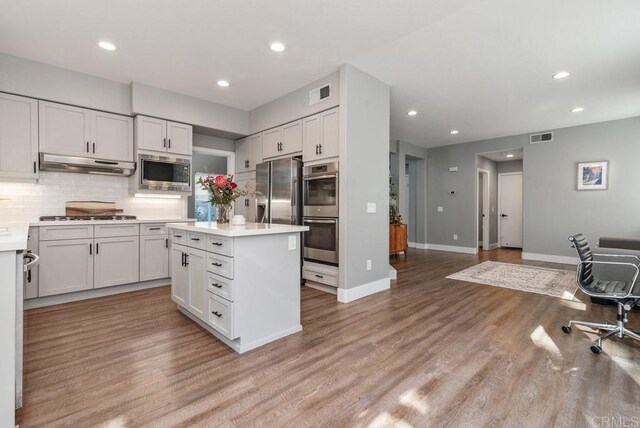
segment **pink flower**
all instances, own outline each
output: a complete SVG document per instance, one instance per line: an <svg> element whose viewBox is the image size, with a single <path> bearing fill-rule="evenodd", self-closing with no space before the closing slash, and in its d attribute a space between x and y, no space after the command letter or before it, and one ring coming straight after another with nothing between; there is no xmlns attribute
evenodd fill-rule
<svg viewBox="0 0 640 428"><path fill-rule="evenodd" d="M227 179L226 177L222 175L219 175L215 177L215 183L218 188L224 188L227 184Z"/></svg>

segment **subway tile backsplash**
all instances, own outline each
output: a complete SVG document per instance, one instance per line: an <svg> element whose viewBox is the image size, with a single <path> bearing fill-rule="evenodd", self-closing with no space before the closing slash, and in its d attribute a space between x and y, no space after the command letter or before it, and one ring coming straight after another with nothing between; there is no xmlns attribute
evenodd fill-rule
<svg viewBox="0 0 640 428"><path fill-rule="evenodd" d="M172 199L135 198L129 192L129 179L125 177L52 172L40 172L40 178L37 183L0 182L0 221L37 221L40 216L47 215L65 215L65 201L102 201L115 202L117 207L123 209L123 213L145 219L164 218L183 218L185 214L186 198Z"/></svg>

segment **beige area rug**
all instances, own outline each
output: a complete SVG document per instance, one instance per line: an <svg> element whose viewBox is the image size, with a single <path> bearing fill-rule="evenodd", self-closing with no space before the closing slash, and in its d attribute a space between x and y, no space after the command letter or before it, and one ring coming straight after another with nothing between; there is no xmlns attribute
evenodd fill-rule
<svg viewBox="0 0 640 428"><path fill-rule="evenodd" d="M449 276L447 278L513 289L556 297L567 300L573 300L577 288L575 271L571 271L548 268L487 261Z"/></svg>

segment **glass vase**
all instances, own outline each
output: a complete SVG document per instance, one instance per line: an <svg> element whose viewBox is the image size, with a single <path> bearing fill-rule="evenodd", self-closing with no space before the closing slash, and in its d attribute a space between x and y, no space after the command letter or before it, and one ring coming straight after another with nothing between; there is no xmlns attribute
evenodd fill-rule
<svg viewBox="0 0 640 428"><path fill-rule="evenodd" d="M216 221L219 224L225 224L229 223L229 219L230 215L231 205L219 204L217 204L216 208L217 212Z"/></svg>

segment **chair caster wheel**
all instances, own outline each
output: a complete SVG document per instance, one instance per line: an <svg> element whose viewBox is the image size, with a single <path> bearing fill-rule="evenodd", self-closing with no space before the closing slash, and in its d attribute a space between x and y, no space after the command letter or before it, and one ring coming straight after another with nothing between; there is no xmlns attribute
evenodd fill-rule
<svg viewBox="0 0 640 428"><path fill-rule="evenodd" d="M569 326L566 325L562 326L562 331L567 334L570 334L572 332L572 328Z"/></svg>
<svg viewBox="0 0 640 428"><path fill-rule="evenodd" d="M597 345L592 345L590 348L591 351L595 354L600 354L601 350L602 352L602 347L601 347Z"/></svg>

